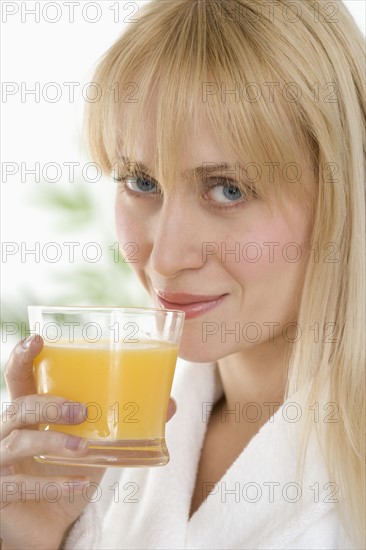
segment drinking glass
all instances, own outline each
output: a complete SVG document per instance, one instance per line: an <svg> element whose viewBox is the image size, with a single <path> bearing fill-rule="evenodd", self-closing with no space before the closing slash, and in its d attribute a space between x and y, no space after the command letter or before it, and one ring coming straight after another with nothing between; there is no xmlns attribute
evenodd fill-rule
<svg viewBox="0 0 366 550"><path fill-rule="evenodd" d="M89 444L88 455L79 458L45 455L35 457L38 461L89 466L132 466L163 466L170 460L165 438L165 427L169 400L184 320L184 312L149 308L97 307L61 307L29 306L28 310L31 332L41 335L44 341L43 351L34 360L34 370L38 393L50 396L55 395L64 397L72 419L74 401L81 403L87 407L86 420L78 425L41 424L39 429L60 431L86 438ZM61 418L61 407L51 402L47 407L47 418L57 420Z"/></svg>

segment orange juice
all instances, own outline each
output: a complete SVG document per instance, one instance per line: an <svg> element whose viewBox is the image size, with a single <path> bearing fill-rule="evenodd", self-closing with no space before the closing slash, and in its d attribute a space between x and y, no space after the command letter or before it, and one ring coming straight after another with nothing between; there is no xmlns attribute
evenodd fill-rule
<svg viewBox="0 0 366 550"><path fill-rule="evenodd" d="M60 431L81 436L93 441L150 440L164 437L167 411L178 351L177 344L158 341L143 341L136 344L127 344L115 349L109 348L107 343L89 344L76 343L71 345L67 342L54 345L45 345L42 351L35 360L35 371L38 393L64 397L68 400L80 402L88 406L88 418L82 423L77 425L43 424L42 429Z"/></svg>

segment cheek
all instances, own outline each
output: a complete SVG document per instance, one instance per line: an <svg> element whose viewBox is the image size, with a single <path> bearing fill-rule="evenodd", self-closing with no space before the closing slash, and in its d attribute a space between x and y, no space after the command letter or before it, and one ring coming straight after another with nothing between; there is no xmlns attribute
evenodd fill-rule
<svg viewBox="0 0 366 550"><path fill-rule="evenodd" d="M285 284L292 286L301 277L308 257L307 226L300 217L297 229L291 228L282 218L274 219L254 225L245 233L245 239L234 243L232 238L227 240L226 257L221 258L225 261L226 268L239 285L253 289L257 288L259 292L267 292L270 288L272 293L274 285L280 285L276 292L281 293L281 289ZM234 249L236 254L229 253Z"/></svg>
<svg viewBox="0 0 366 550"><path fill-rule="evenodd" d="M121 249L123 249L124 244L131 241L135 235L136 230L136 226L131 223L131 218L128 214L128 211L122 207L120 202L117 198L115 205L115 221L118 240L120 245Z"/></svg>
<svg viewBox="0 0 366 550"><path fill-rule="evenodd" d="M138 273L146 261L149 253L150 245L146 236L149 234L148 229L143 221L143 216L137 218L136 211L133 212L120 201L116 199L115 212L115 220L117 237L122 255L126 262L130 263L132 268Z"/></svg>

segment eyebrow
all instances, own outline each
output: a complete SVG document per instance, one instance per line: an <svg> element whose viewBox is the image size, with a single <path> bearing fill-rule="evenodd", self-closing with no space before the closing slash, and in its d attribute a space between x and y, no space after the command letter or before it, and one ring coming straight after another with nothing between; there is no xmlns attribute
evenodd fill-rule
<svg viewBox="0 0 366 550"><path fill-rule="evenodd" d="M236 171L238 163L234 166L229 164L225 162L217 163L212 161L208 162L204 161L201 166L183 171L182 175L195 176L201 177L210 173L215 173L225 171ZM132 165L142 171L146 173L151 175L152 173L151 169L146 165L139 161L133 161L125 157L121 157L122 165Z"/></svg>

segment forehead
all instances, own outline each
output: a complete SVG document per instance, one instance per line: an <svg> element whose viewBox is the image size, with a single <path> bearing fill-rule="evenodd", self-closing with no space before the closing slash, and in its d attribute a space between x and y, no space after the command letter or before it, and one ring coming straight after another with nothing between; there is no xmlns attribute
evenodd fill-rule
<svg viewBox="0 0 366 550"><path fill-rule="evenodd" d="M195 171L199 175L207 175L212 172L218 171L229 176L229 171L234 179L236 174L247 175L249 179L260 172L261 179L271 179L272 175L271 165L276 163L275 159L267 159L267 163L260 158L244 151L239 155L224 146L225 134L220 141L216 135L207 116L201 116L198 124L190 124L186 137L181 137L174 156L175 160L174 165L171 169L178 175L186 174L193 175ZM157 177L159 160L154 109L151 107L145 110L141 122L133 126L136 146L131 151L126 148L122 148L120 157L123 163L130 164L138 164L141 169ZM315 175L305 145L296 143L295 131L287 120L283 123L288 125L288 135L294 148L295 154L291 160L295 167L286 166L286 175L288 170L293 172L297 166L302 178L310 182Z"/></svg>
<svg viewBox="0 0 366 550"><path fill-rule="evenodd" d="M211 127L208 120L206 119L197 127L193 125L188 131L186 136L181 138L177 159L177 170L181 171L186 170L190 171L207 163L221 163L233 161L235 158L228 158L228 154L224 150ZM151 168L155 167L157 159L156 129L152 118L146 119L146 123L135 128L136 136L136 147L133 152L123 151L123 156Z"/></svg>

